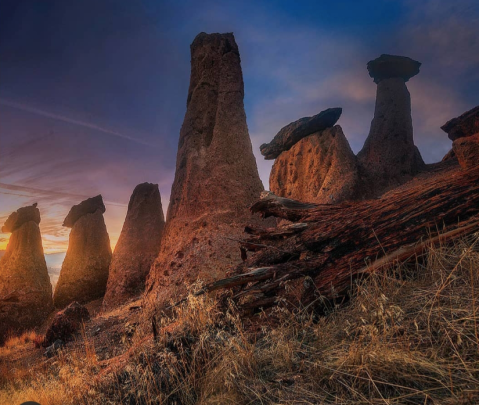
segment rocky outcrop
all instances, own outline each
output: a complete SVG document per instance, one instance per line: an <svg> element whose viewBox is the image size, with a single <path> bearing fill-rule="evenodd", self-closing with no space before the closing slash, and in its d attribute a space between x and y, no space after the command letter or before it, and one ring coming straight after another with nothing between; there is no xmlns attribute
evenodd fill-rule
<svg viewBox="0 0 479 405"><path fill-rule="evenodd" d="M364 146L357 156L365 182L373 188L372 194L379 195L389 188L399 185L407 181L424 167L424 163L418 149L414 144L412 123L410 94L406 86L406 81L419 72L420 63L406 57L387 55L382 55L381 57L368 63L369 74L377 84L377 93L374 117L371 124L370 132Z"/></svg>
<svg viewBox="0 0 479 405"><path fill-rule="evenodd" d="M90 316L88 310L83 306L77 302L73 302L61 311L57 312L47 328L43 345L45 347L52 345L55 341L60 340L64 342L71 340L74 334L79 331L83 323L89 320Z"/></svg>
<svg viewBox="0 0 479 405"><path fill-rule="evenodd" d="M55 289L54 296L54 305L59 308L63 308L73 302L85 303L97 299L102 298L105 293L111 256L110 242L103 216L104 206L100 195L97 199L97 208L92 214L90 209L84 210L82 209L90 203L84 202L72 208L65 221L68 225L73 224L69 239L69 245ZM78 212L84 212L79 216Z"/></svg>
<svg viewBox="0 0 479 405"><path fill-rule="evenodd" d="M340 117L342 112L342 108L329 108L312 117L304 117L282 128L269 144L262 144L260 147L261 154L267 159L276 159L282 152L290 150L292 146L305 137L323 130L334 126Z"/></svg>
<svg viewBox="0 0 479 405"><path fill-rule="evenodd" d="M453 150L459 162L460 166L464 169L469 169L475 166L479 165L479 132L476 135L458 138L453 143Z"/></svg>
<svg viewBox="0 0 479 405"><path fill-rule="evenodd" d="M335 126L308 136L296 143L290 150L282 152L275 161L270 176L270 190L276 195L303 201L325 204L337 203L343 201L356 199L359 192L358 188L359 180L356 158L340 126Z"/></svg>
<svg viewBox="0 0 479 405"><path fill-rule="evenodd" d="M144 290L146 278L152 264L158 255L165 223L158 184L142 183L135 188L129 202L127 214L120 237L114 251L110 267L107 288L103 303L105 308L112 307L124 302L131 298L139 295Z"/></svg>
<svg viewBox="0 0 479 405"><path fill-rule="evenodd" d="M12 232L6 251L0 261L0 344L4 341L9 333L16 334L40 325L47 317L53 308L52 297L52 290L43 251L42 242L39 225L40 221L40 213L35 203L33 206L21 208L10 216L2 228L3 232Z"/></svg>
<svg viewBox="0 0 479 405"><path fill-rule="evenodd" d="M239 236L245 224L252 220L248 208L259 196L263 188L257 169L248 132L243 102L244 88L238 48L233 34L210 34L200 33L191 44L191 76L187 102L187 109L180 133L175 176L171 194L164 237L158 258L150 272L148 289L155 292L155 301L160 305L172 299L176 292L184 291L186 283L190 283L199 278L207 281L223 276L227 267L240 261L240 252L235 238Z"/></svg>
<svg viewBox="0 0 479 405"><path fill-rule="evenodd" d="M479 133L479 105L458 117L450 120L440 128L447 133L449 138L453 141L460 138L465 137L471 136Z"/></svg>

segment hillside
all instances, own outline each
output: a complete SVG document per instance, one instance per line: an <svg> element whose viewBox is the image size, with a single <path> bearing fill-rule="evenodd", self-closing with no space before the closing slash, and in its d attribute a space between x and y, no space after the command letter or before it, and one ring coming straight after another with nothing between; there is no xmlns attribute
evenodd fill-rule
<svg viewBox="0 0 479 405"><path fill-rule="evenodd" d="M0 404L13 404L33 399L44 405L69 404L161 404L276 403L289 404L312 403L337 404L341 403L436 404L474 404L479 398L479 340L477 328L477 300L479 253L478 238L476 234L456 241L452 246L430 247L414 265L398 265L355 285L350 303L325 306L325 316L318 317L303 310L290 311L280 305L273 311L242 319L233 305L223 310L210 296L191 297L168 317L162 317L158 339L153 338L149 313L132 304L116 311L98 315L85 326L85 331L56 358L44 359L27 336L9 342L0 352Z"/></svg>

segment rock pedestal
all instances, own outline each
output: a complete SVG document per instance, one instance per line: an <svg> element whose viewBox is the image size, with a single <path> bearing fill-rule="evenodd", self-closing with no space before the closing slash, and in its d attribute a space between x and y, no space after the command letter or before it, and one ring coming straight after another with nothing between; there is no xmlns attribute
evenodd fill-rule
<svg viewBox="0 0 479 405"><path fill-rule="evenodd" d="M64 221L73 228L70 233L68 250L64 260L58 281L56 285L53 299L55 307L62 308L75 301L83 303L102 298L105 293L111 256L110 242L103 216L105 209L102 201L93 213L86 209L81 215L75 215L75 221L70 222ZM88 205L84 202L78 206L74 206L66 218L72 218L71 212L80 212L79 207Z"/></svg>
<svg viewBox="0 0 479 405"><path fill-rule="evenodd" d="M356 158L352 151L348 142L344 135L340 126L336 126L310 135L302 139L288 150L281 153L273 165L270 177L270 190L276 195L301 201L325 204L338 203L347 200L353 200L357 198L359 193L358 186L359 179Z"/></svg>
<svg viewBox="0 0 479 405"><path fill-rule="evenodd" d="M377 93L374 117L372 121L369 135L362 149L358 155L358 161L367 183L372 186L376 195L382 194L385 190L403 183L419 172L425 165L415 144L414 146L410 95L405 82L419 72L420 63L406 57L387 55L382 55L381 57L368 63L369 74L377 84Z"/></svg>
<svg viewBox="0 0 479 405"><path fill-rule="evenodd" d="M12 232L5 254L0 260L0 344L4 342L10 333L15 334L41 325L53 309L52 294L52 289L44 256L39 226L40 220L40 214L36 205L23 208L9 216L3 228L3 232Z"/></svg>
<svg viewBox="0 0 479 405"><path fill-rule="evenodd" d="M135 188L129 202L127 214L120 237L114 251L110 267L107 288L103 303L105 308L113 307L141 294L145 286L145 282L151 266L159 252L165 223L158 184L142 183Z"/></svg>
<svg viewBox="0 0 479 405"><path fill-rule="evenodd" d="M184 292L185 286L199 278L210 281L224 275L227 267L240 262L240 252L236 241L231 240L240 235L245 224L254 220L247 209L259 197L263 187L259 177L248 131L243 103L244 89L238 47L232 34L210 34L200 33L191 44L191 76L187 102L187 109L180 133L175 178L172 189L165 233L158 259L152 267L149 279L149 290L154 291L156 300L160 305L174 298L175 292Z"/></svg>

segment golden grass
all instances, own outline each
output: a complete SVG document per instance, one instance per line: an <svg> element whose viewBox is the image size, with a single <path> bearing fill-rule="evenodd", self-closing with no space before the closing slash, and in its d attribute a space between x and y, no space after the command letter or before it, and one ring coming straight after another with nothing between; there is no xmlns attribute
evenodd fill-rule
<svg viewBox="0 0 479 405"><path fill-rule="evenodd" d="M271 313L258 315L257 323L263 326L260 333L248 331L233 305L226 312L218 310L212 297L191 297L170 316L159 319L159 335L156 343L150 335L151 327L150 314L146 314L121 357L102 363L97 360L94 348L83 333L83 350L76 352L64 352L52 362L42 364L34 374L0 381L0 404L13 404L33 399L44 405L73 404L381 404L479 404L479 330L478 326L479 248L478 235L457 241L453 247L431 247L422 259L413 264L396 266L388 271L379 273L355 285L352 298L349 303L338 306L331 304L323 317L302 310L290 311L280 306ZM269 326L271 318L276 326Z"/></svg>

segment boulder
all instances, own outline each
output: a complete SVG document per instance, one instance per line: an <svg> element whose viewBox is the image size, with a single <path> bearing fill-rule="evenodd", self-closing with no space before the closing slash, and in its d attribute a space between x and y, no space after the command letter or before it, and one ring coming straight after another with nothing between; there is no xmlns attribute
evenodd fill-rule
<svg viewBox="0 0 479 405"><path fill-rule="evenodd" d="M72 228L78 219L87 214L92 214L99 210L102 214L105 213L106 209L101 195L90 198L84 201L77 205L73 206L64 221L63 226L67 227Z"/></svg>
<svg viewBox="0 0 479 405"><path fill-rule="evenodd" d="M241 261L240 251L234 237L239 237L245 225L251 221L260 221L251 217L249 206L259 197L263 187L259 177L246 122L243 100L244 88L238 48L233 34L210 34L200 33L191 44L191 74L185 118L180 132L175 177L172 188L165 232L158 257L151 269L148 281L148 289L154 302L159 306L168 302L198 278L208 281L222 277L228 267Z"/></svg>
<svg viewBox="0 0 479 405"><path fill-rule="evenodd" d="M41 223L40 222L40 213L37 207L36 203L31 206L23 207L12 213L7 219L5 223L2 227L2 233L9 233L13 232L25 223L31 221L37 224Z"/></svg>
<svg viewBox="0 0 479 405"><path fill-rule="evenodd" d="M269 144L262 144L260 147L260 151L266 160L275 159L283 152L288 150L303 138L312 134L334 126L340 117L342 112L342 108L329 108L312 117L305 117L293 122L282 128Z"/></svg>
<svg viewBox="0 0 479 405"><path fill-rule="evenodd" d="M68 249L60 273L53 297L55 307L62 308L75 301L83 304L103 297L105 293L111 259L111 246L103 216L103 211L100 207L93 213L87 213L79 217L75 222L70 233Z"/></svg>
<svg viewBox="0 0 479 405"><path fill-rule="evenodd" d="M479 133L479 105L458 117L450 120L440 128L447 133L449 138L453 141L459 138L471 136Z"/></svg>
<svg viewBox="0 0 479 405"><path fill-rule="evenodd" d="M116 306L142 293L144 289L146 278L152 264L158 255L165 223L158 184L142 183L135 188L129 202L126 218L119 239L112 257L109 273L107 288L103 303L104 308Z"/></svg>
<svg viewBox="0 0 479 405"><path fill-rule="evenodd" d="M278 196L302 201L328 204L357 199L360 191L358 188L359 178L356 159L340 126L335 126L305 137L295 144L290 150L282 152L273 165L270 177L270 190Z"/></svg>
<svg viewBox="0 0 479 405"><path fill-rule="evenodd" d="M58 340L65 342L72 339L74 334L81 328L82 324L90 319L89 310L77 302L73 302L61 311L57 312L48 327L44 338L43 346L47 347L53 344Z"/></svg>
<svg viewBox="0 0 479 405"><path fill-rule="evenodd" d="M381 57L368 63L368 71L377 84L377 93L374 117L371 124L371 129L363 147L358 156L361 174L371 191L371 197L380 195L388 189L399 185L409 180L424 168L424 163L418 149L414 144L411 111L411 99L405 81L418 72L420 63L413 61L409 58L386 55L382 55Z"/></svg>
<svg viewBox="0 0 479 405"><path fill-rule="evenodd" d="M367 67L370 77L372 77L377 84L384 79L397 78L402 78L405 83L411 78L419 73L421 63L408 57L384 54L383 53L380 57L368 62Z"/></svg>
<svg viewBox="0 0 479 405"><path fill-rule="evenodd" d="M453 150L459 162L460 166L464 169L468 169L473 167L479 165L479 133L472 136L464 137L456 139L453 143Z"/></svg>
<svg viewBox="0 0 479 405"><path fill-rule="evenodd" d="M18 334L26 330L39 326L46 319L53 309L52 294L52 289L45 260L40 230L38 223L40 222L40 212L35 206L18 209L12 222L11 215L8 220L9 224L2 228L13 230L5 253L0 260L0 344L4 342L9 334Z"/></svg>

